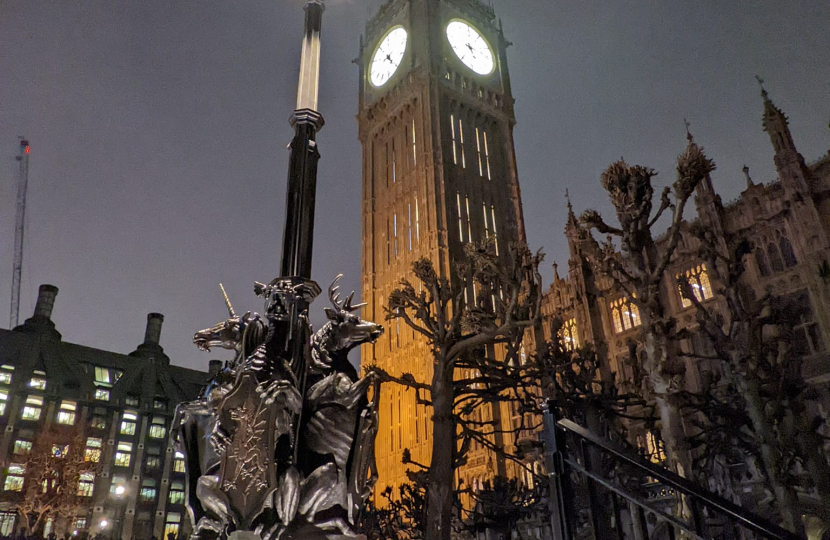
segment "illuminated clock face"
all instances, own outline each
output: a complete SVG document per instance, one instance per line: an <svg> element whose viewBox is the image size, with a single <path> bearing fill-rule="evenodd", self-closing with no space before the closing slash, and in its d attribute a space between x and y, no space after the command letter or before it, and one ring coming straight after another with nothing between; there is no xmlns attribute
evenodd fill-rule
<svg viewBox="0 0 830 540"><path fill-rule="evenodd" d="M493 72L495 65L492 50L481 34L472 26L462 20L454 20L446 27L447 38L453 50L462 62L479 75L487 75Z"/></svg>
<svg viewBox="0 0 830 540"><path fill-rule="evenodd" d="M372 59L370 69L370 81L376 87L381 87L392 77L398 68L403 58L406 48L408 37L406 30L402 26L398 26L391 29L382 40L375 53Z"/></svg>

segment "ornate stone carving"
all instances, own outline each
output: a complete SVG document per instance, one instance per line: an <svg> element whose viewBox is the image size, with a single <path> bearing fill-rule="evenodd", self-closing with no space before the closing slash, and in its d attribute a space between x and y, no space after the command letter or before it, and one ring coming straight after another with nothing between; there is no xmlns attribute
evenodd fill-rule
<svg viewBox="0 0 830 540"><path fill-rule="evenodd" d="M353 312L362 306L352 306L354 292L342 301L337 293L339 276L328 290L333 308L325 308L329 322L312 336L305 311L299 313L305 331L297 336L295 327L287 323L297 309L305 307L321 289L307 280L277 280L268 285L256 283L255 292L266 299L266 316L253 313L238 316L225 296L231 318L195 334L194 343L203 351L215 347L237 351L235 359L211 381L200 399L179 405L176 414L177 444L186 457L187 505L195 529L190 539L225 539L230 536L274 540L285 538L354 538L358 514L376 479L374 440L377 430L377 403L367 400L367 390L378 382L371 375L361 379L347 358L350 351L362 343L373 342L384 332L382 326L362 319ZM304 362L291 361L292 340L303 339ZM380 395L375 387L374 400Z"/></svg>

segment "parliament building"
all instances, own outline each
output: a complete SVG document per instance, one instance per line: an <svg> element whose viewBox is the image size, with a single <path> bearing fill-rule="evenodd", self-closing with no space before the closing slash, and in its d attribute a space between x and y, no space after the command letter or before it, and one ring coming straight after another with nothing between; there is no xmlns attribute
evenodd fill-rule
<svg viewBox="0 0 830 540"><path fill-rule="evenodd" d="M498 250L504 252L508 243L526 240L513 138L515 119L507 57L509 44L492 8L477 0L390 0L368 21L359 56L359 137L363 151L362 296L366 303L363 314L369 320L385 320L384 305L402 277L411 277L411 264L422 257L432 260L440 274L456 280L454 262L463 257L464 244L495 238ZM429 463L431 448L430 410L416 403L415 391L389 384L382 386L376 449L379 471L378 490L408 482L402 453L409 448L414 462ZM428 346L403 324L395 321L379 341L362 349L362 365L376 365L396 376L408 371L420 380L430 380L432 368ZM511 476L510 465L483 448L475 448L458 478L471 487L496 475ZM511 411L504 407L488 407L480 413L488 420L510 422ZM514 441L493 440L499 446L512 446Z"/></svg>

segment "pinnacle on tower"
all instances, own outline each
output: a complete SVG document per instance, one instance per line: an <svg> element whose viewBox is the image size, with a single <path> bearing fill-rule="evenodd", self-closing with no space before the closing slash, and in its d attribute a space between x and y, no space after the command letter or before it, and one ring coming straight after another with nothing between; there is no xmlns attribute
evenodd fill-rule
<svg viewBox="0 0 830 540"><path fill-rule="evenodd" d="M763 127L770 137L776 154L786 151L795 151L795 146L788 125L788 118L771 100L764 86L764 82L762 78L755 76L759 83L764 104L763 123Z"/></svg>

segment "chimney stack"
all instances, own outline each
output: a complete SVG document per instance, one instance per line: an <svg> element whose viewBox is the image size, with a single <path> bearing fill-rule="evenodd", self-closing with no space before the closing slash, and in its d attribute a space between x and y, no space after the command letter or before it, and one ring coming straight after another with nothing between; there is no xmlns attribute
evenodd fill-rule
<svg viewBox="0 0 830 540"><path fill-rule="evenodd" d="M39 292L37 301L34 312L34 316L40 316L50 320L55 300L55 299L59 289L55 286L47 284L44 284L39 286Z"/></svg>
<svg viewBox="0 0 830 540"><path fill-rule="evenodd" d="M144 341L145 344L154 344L158 345L160 342L160 337L161 329L164 317L161 313L150 313L147 317L147 322Z"/></svg>
<svg viewBox="0 0 830 540"><path fill-rule="evenodd" d="M222 370L223 360L214 359L209 361L209 374L212 379L214 377Z"/></svg>

